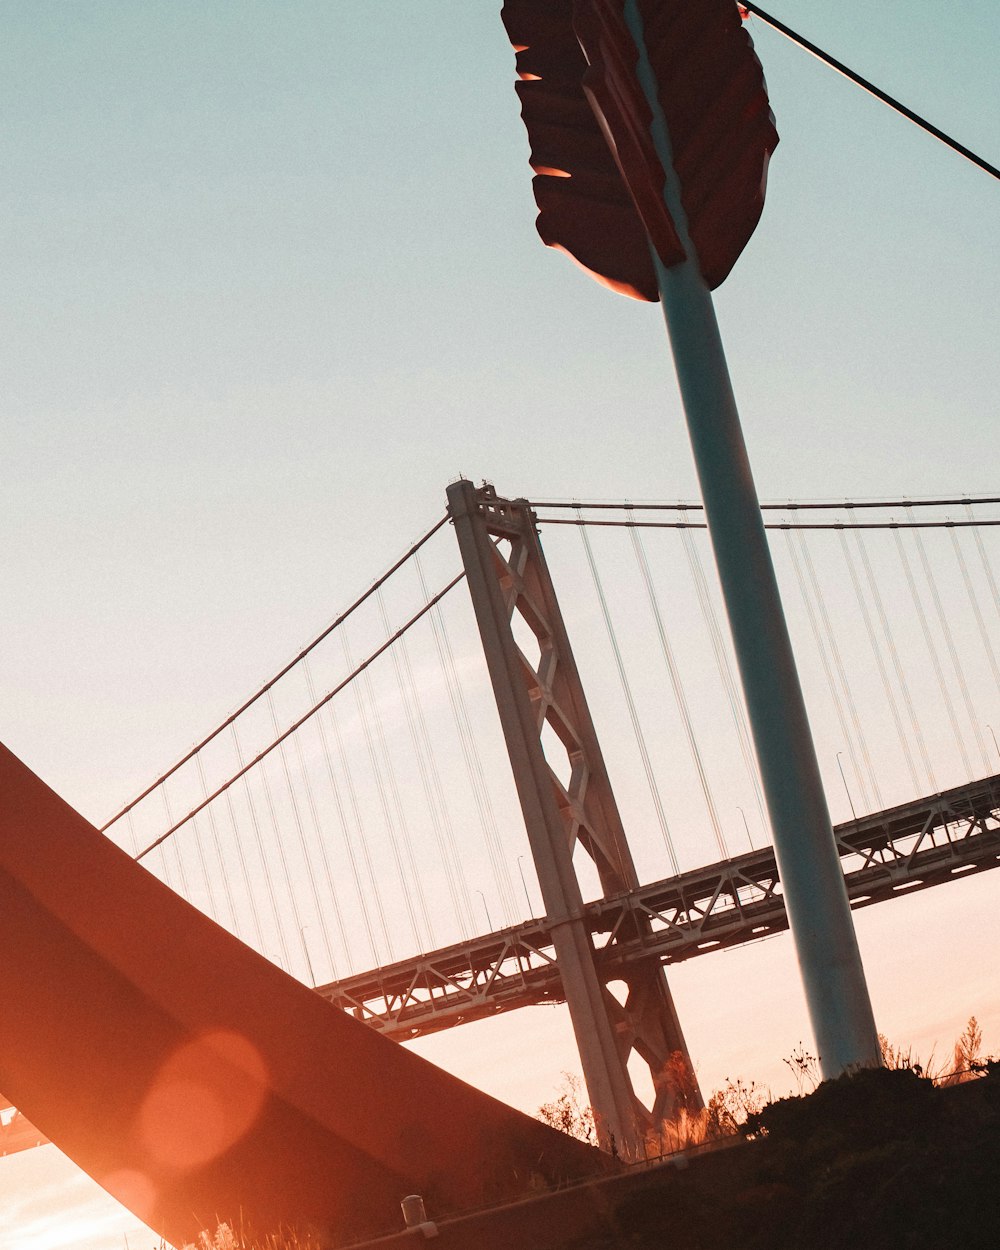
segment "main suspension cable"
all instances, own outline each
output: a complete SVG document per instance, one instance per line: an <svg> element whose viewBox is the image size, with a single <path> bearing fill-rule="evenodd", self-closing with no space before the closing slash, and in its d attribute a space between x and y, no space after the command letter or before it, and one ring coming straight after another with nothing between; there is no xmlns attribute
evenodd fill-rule
<svg viewBox="0 0 1000 1250"><path fill-rule="evenodd" d="M949 498L884 500L804 501L766 502L759 504L761 511L786 511L790 512L815 510L852 511L858 509L887 509L943 507L963 507L968 511L971 507L1000 504L1000 496L962 496ZM531 509L547 508L573 510L659 511L703 512L703 503L681 501L667 502L600 501L530 501Z"/></svg>
<svg viewBox="0 0 1000 1250"><path fill-rule="evenodd" d="M1000 526L1000 519L976 519L972 520L910 521L806 523L802 522L779 522L765 523L763 528L767 530L785 531L800 530L823 531L864 530L901 530L979 528ZM669 521L603 520L587 518L537 517L537 525L586 526L590 527L687 530L708 530L706 522ZM622 510L626 510L628 505L622 505Z"/></svg>
<svg viewBox="0 0 1000 1250"><path fill-rule="evenodd" d="M285 729L279 737L259 752L234 775L221 785L216 790L140 852L135 858L140 860L165 841L215 799L225 792L238 780L243 777L336 696L411 628L420 619L434 608L465 576L464 571L454 577L390 637L386 640L339 683L311 708Z"/></svg>
<svg viewBox="0 0 1000 1250"><path fill-rule="evenodd" d="M373 595L446 524L449 518L446 514L420 538L360 596L278 672L210 733L99 828L103 833L178 771L241 716L352 615Z"/></svg>

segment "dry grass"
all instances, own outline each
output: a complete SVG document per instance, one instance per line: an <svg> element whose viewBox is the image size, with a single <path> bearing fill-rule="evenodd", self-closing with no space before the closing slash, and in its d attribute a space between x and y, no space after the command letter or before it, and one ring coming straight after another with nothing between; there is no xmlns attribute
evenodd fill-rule
<svg viewBox="0 0 1000 1250"><path fill-rule="evenodd" d="M954 1044L951 1066L945 1061L937 1061L933 1050L925 1063L914 1053L912 1046L899 1046L892 1044L884 1035L878 1034L883 1065L890 1069L909 1069L939 1084L946 1085L957 1084L980 1076L991 1058L984 1053L982 1031L975 1016L971 1016L965 1028Z"/></svg>
<svg viewBox="0 0 1000 1250"><path fill-rule="evenodd" d="M256 1240L246 1237L242 1231L236 1230L226 1223L221 1223L213 1233L203 1229L195 1242L187 1243L178 1250L321 1250L320 1244L315 1238L295 1233L278 1233L269 1235L263 1240ZM161 1243L161 1250L169 1250L165 1243Z"/></svg>

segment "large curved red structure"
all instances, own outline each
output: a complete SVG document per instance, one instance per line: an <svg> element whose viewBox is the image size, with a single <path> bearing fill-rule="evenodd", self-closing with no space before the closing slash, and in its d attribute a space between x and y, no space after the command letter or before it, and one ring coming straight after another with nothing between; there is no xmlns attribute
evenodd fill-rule
<svg viewBox="0 0 1000 1250"><path fill-rule="evenodd" d="M168 1240L179 1245L225 1218L259 1235L294 1226L311 1229L330 1245L400 1227L400 1199L421 1192L432 1215L471 1209L514 1196L540 1183L599 1173L609 1165L605 1157L480 1093L350 1018L272 965L185 902L100 834L0 745L0 1090L85 1171Z"/></svg>

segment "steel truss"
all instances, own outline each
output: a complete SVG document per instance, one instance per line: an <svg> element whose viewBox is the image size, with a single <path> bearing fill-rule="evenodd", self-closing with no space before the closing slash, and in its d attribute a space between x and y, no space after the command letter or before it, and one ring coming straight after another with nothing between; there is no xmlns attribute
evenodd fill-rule
<svg viewBox="0 0 1000 1250"><path fill-rule="evenodd" d="M48 1139L22 1114L10 1105L4 1097L0 1096L0 1158L49 1143Z"/></svg>
<svg viewBox="0 0 1000 1250"><path fill-rule="evenodd" d="M542 918L322 986L319 992L343 1009L399 1041L420 1036L524 1006L565 1000L550 928ZM604 984L626 976L630 966L667 965L769 936L789 928L773 851L770 846L583 905L584 917ZM836 826L835 833L852 908L861 908L1000 866L1000 774Z"/></svg>

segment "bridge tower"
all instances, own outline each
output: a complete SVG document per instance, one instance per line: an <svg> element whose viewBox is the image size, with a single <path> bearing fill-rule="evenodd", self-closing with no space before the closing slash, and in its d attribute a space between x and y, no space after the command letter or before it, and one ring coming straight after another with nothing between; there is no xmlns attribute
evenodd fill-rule
<svg viewBox="0 0 1000 1250"><path fill-rule="evenodd" d="M703 1104L663 967L656 957L626 962L616 956L617 939L641 934L615 934L604 948L596 950L584 918L582 894L574 866L574 853L580 846L593 861L606 899L634 889L639 882L529 503L499 498L492 487L461 480L448 487L448 511L454 524L496 700L589 1095L605 1146L613 1140L626 1151L634 1150L644 1134L683 1107L696 1112ZM634 1051L648 1066L656 1095L649 1109L636 1094L627 1064ZM537 644L538 659L529 658L515 640L515 615L529 629ZM547 727L550 750L564 750L570 770L565 784L546 755L543 734ZM608 989L611 982L623 982L628 989L624 1004Z"/></svg>

